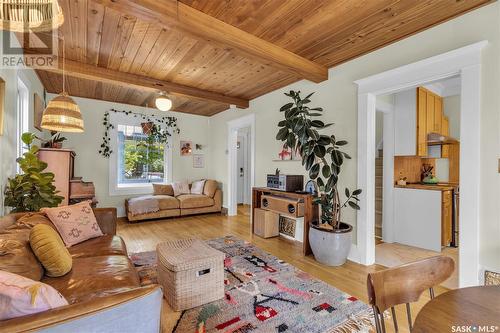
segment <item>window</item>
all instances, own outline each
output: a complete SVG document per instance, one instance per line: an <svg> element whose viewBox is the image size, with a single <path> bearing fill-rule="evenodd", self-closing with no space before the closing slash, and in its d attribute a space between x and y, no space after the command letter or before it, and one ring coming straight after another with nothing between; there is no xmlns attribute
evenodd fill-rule
<svg viewBox="0 0 500 333"><path fill-rule="evenodd" d="M110 195L124 195L147 194L152 192L152 183L167 183L171 177L172 170L171 165L171 150L167 144L163 144L151 139L148 135L144 134L139 117L127 116L122 114L110 113L110 122L115 126L109 131L110 139L110 147L112 151L109 161L109 172L110 176L109 181L109 191Z"/></svg>
<svg viewBox="0 0 500 333"><path fill-rule="evenodd" d="M140 126L118 125L117 131L118 139L118 185L137 184L141 184L155 182L157 183L165 181L165 145L149 140L148 136L144 134Z"/></svg>

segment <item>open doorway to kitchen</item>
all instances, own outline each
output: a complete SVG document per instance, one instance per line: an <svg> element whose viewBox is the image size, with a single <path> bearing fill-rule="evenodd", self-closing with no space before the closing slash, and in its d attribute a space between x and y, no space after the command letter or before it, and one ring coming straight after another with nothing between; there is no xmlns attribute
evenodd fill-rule
<svg viewBox="0 0 500 333"><path fill-rule="evenodd" d="M459 216L458 212L460 153L460 96L461 84L459 76L453 76L390 94L377 96L376 142L380 141L382 129L390 132L394 139L394 149L387 149L388 158L392 159L393 172L385 172L386 183L393 187L392 210L394 223L386 225L385 235L377 235L378 223L382 225L379 213L382 209L380 185L384 183L380 169L383 162L380 156L380 148L384 146L378 143L375 170L376 174L375 213L375 263L388 267L393 267L414 261L438 255L450 256L455 262L456 268L452 276L442 284L451 289L458 288L458 238ZM378 111L382 103L389 104L393 114L394 123L388 128L384 128Z"/></svg>
<svg viewBox="0 0 500 333"><path fill-rule="evenodd" d="M357 253L362 264L373 264L375 260L375 160L376 114L377 96L392 94L417 89L407 97L413 96L418 111L418 103L429 104L429 108L437 102L430 95L419 94L419 87L428 86L446 79L458 79L460 94L460 123L458 152L460 197L456 206L459 218L458 249L458 287L464 287L479 284L480 276L478 235L480 219L479 208L479 183L480 137L481 51L488 42L483 41L356 81L358 88L358 187L366 189L361 199L365 204L366 209L358 211L357 222ZM415 189L398 188L395 182L389 186L384 186L384 203L388 197L393 197L392 217L384 214L383 235L393 242L402 218L408 221L413 218L415 223L405 225L411 227L414 233L421 233L433 239L433 244L439 243L441 248L442 234L440 224L423 223L429 221L428 212L438 212L443 203L443 198L439 190L422 192ZM424 119L409 118L410 122L404 123L416 133L409 137L416 144L410 144L392 138L394 156L398 151L400 142L407 147L411 147L416 151L404 156L414 156L428 158L434 149L433 145L446 145L446 136L439 132L438 120L432 111L433 116ZM420 194L427 198L427 202L436 206L431 211L426 204L420 211L416 219L403 209L406 203L416 201L411 197ZM430 182L435 181L436 176L426 168L425 176ZM389 157L384 135L384 172L386 168L385 161ZM400 180L400 174L395 175L398 166L393 165L391 170L395 181ZM384 134L388 132L388 127L384 126ZM394 112L393 123L397 122ZM396 196L396 190L403 194ZM430 134L428 128L434 128ZM390 224L385 224L387 217ZM453 195L450 200L452 205Z"/></svg>

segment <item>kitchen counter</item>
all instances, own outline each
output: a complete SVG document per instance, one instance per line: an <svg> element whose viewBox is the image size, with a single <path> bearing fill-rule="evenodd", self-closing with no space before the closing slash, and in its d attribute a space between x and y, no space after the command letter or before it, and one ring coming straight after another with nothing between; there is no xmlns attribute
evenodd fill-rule
<svg viewBox="0 0 500 333"><path fill-rule="evenodd" d="M396 188L400 188L419 189L426 190L445 191L454 190L455 186L447 183L428 184L416 183L410 183L406 185L395 185Z"/></svg>

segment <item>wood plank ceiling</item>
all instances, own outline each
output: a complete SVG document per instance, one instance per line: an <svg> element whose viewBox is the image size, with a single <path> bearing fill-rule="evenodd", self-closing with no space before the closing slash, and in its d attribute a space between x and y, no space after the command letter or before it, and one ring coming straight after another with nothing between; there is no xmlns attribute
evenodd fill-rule
<svg viewBox="0 0 500 333"><path fill-rule="evenodd" d="M188 32L182 27L145 20L143 13L132 7L114 7L118 0L110 2L99 0L58 0L65 15L65 22L58 33L64 38L66 58L76 62L195 88L224 96L249 100L304 78L295 71L290 71L266 59L247 55L233 45ZM252 35L322 66L330 68L462 14L492 1L489 0L246 0L181 0L180 6L188 6ZM97 77L74 76L70 73L66 81L66 87L70 95L135 105L154 105L155 89L143 89L135 85L119 84L101 80ZM174 111L210 116L228 108L227 100L220 101L215 98L195 98L180 94L173 94ZM48 92L59 93L62 88L61 73L37 70L38 75ZM151 4L153 0L133 0L133 2ZM155 0L172 2L177 5L174 0Z"/></svg>

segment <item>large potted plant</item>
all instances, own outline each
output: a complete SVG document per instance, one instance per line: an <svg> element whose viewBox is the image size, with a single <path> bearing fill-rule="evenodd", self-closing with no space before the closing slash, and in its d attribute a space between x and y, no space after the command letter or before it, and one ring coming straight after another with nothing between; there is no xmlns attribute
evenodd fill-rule
<svg viewBox="0 0 500 333"><path fill-rule="evenodd" d="M356 210L360 209L358 196L362 193L361 189L350 190L345 187L345 198L341 200L341 195L338 189L338 180L344 160L351 157L341 149L349 142L342 140L338 140L333 134L327 135L324 130L333 124L327 124L316 118L322 116L323 109L319 107L311 108L307 106L311 101L312 92L303 99L300 95L300 91L291 91L285 95L293 100L282 106L279 111L284 112L284 119L278 123L279 130L276 136L277 140L284 142L285 146L298 150L302 157L302 164L308 173L311 180L315 181L318 186L319 192L314 201L321 208L320 219L316 225L311 225L309 235L310 244L316 260L326 265L335 266L344 264L350 251L352 236L352 226L342 221L342 209L349 207Z"/></svg>
<svg viewBox="0 0 500 333"><path fill-rule="evenodd" d="M4 205L12 208L12 212L35 212L44 207L56 207L62 202L63 197L57 195L56 187L53 185L54 179L54 174L49 172L43 172L47 167L47 163L39 160L37 154L39 147L32 143L36 137L33 133L24 133L21 138L23 143L27 145L28 151L24 153L22 157L18 158L17 161L23 173L17 175L13 178L9 178L4 194L5 194Z"/></svg>

